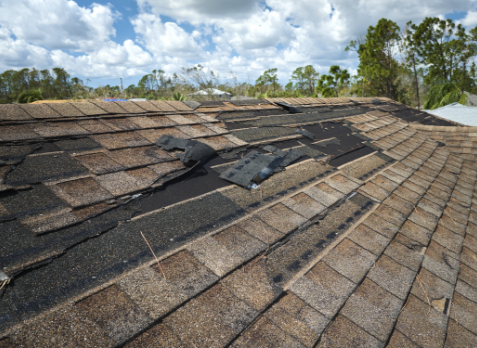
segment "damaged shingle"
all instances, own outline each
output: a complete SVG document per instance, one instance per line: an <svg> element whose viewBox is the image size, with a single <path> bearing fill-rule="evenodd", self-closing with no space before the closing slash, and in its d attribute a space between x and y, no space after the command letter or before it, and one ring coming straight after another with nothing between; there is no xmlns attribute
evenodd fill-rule
<svg viewBox="0 0 477 348"><path fill-rule="evenodd" d="M285 157L277 156L273 156L262 154L254 150L220 175L220 178L230 181L244 187L248 187L253 183L258 183L267 177L281 164Z"/></svg>
<svg viewBox="0 0 477 348"><path fill-rule="evenodd" d="M211 147L203 143L193 140L189 140L181 139L165 135L163 135L157 142L156 144L166 150L171 151L169 150L179 149L184 150L184 154L175 154L182 162L188 166L193 165L200 162L204 163L211 157L216 154L216 151Z"/></svg>

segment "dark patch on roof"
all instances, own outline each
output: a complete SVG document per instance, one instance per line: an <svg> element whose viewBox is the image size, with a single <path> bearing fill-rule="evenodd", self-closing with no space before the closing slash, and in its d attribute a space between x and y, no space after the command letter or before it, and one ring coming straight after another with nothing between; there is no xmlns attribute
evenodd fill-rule
<svg viewBox="0 0 477 348"><path fill-rule="evenodd" d="M227 129L232 130L243 129L247 128L256 127L257 126L256 121L237 121L235 122L225 122Z"/></svg>
<svg viewBox="0 0 477 348"><path fill-rule="evenodd" d="M61 151L61 150L58 146L51 142L45 142L47 143L39 144L39 148L33 152L31 153L34 154L38 154L54 152Z"/></svg>
<svg viewBox="0 0 477 348"><path fill-rule="evenodd" d="M455 124L453 123L434 116L425 112L409 108L404 109L392 112L393 115L402 119L410 123L416 122L427 125L450 126L455 126Z"/></svg>
<svg viewBox="0 0 477 348"><path fill-rule="evenodd" d="M101 145L92 139L90 138L82 138L78 139L70 139L66 140L58 141L54 143L60 150L71 152L83 151L101 148Z"/></svg>
<svg viewBox="0 0 477 348"><path fill-rule="evenodd" d="M270 104L270 102L265 99L245 99L241 100L234 100L228 101L231 103L238 106L243 105L253 105Z"/></svg>
<svg viewBox="0 0 477 348"><path fill-rule="evenodd" d="M200 164L196 166L191 170L184 173L180 173L181 175L169 181L153 193L145 195L138 200L141 202L141 211L144 213L152 211L189 199L205 194L219 188L224 187L230 184L219 178L218 173L209 167L228 162L217 156L210 160L205 164Z"/></svg>
<svg viewBox="0 0 477 348"><path fill-rule="evenodd" d="M93 216L88 220L70 227L63 228L61 231L43 235L39 238L32 233L27 227L21 224L19 220L9 222L2 225L2 230L10 236L0 244L0 264L11 274L19 273L25 268L38 266L54 257L57 257L67 249L84 240L102 233L118 225L119 222L131 219L134 215L140 211L137 202L132 202L112 209L98 216Z"/></svg>
<svg viewBox="0 0 477 348"><path fill-rule="evenodd" d="M320 147L326 147L330 145L340 145L340 144L339 140L335 137L333 137L331 138L322 140L314 142L313 144Z"/></svg>
<svg viewBox="0 0 477 348"><path fill-rule="evenodd" d="M15 288L7 291L1 300L15 310L15 315L22 319L28 318L60 303L66 298L76 296L105 282L146 262L151 261L154 257L141 236L142 230L157 256L179 247L193 238L197 238L213 228L219 228L244 215L245 211L220 193L214 193L197 200L190 201L177 206L158 211L144 218L125 223L93 239L89 239L73 248L53 262L31 272L27 272L15 279Z"/></svg>
<svg viewBox="0 0 477 348"><path fill-rule="evenodd" d="M221 106L225 106L224 102L223 101L213 100L211 101L200 101L200 106L203 107L208 107Z"/></svg>
<svg viewBox="0 0 477 348"><path fill-rule="evenodd" d="M255 128L240 130L233 131L232 134L242 140L250 143L285 136L296 135L296 129L287 127L261 127L259 128Z"/></svg>
<svg viewBox="0 0 477 348"><path fill-rule="evenodd" d="M40 148L42 144L31 144L29 145L14 145L0 146L0 163L13 164L20 162L27 156L32 153L36 150Z"/></svg>
<svg viewBox="0 0 477 348"><path fill-rule="evenodd" d="M367 146L363 146L359 148L343 154L337 156L330 161L330 165L337 167L367 155L372 153L376 151L375 150Z"/></svg>
<svg viewBox="0 0 477 348"><path fill-rule="evenodd" d="M28 157L6 176L5 184L16 185L36 183L43 181L56 180L89 173L88 170L81 165L66 153L55 153Z"/></svg>

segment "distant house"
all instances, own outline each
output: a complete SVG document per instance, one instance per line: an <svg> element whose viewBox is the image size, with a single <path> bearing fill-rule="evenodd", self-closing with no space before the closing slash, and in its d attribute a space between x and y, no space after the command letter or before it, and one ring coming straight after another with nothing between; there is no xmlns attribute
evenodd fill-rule
<svg viewBox="0 0 477 348"><path fill-rule="evenodd" d="M423 110L428 113L442 118L468 126L477 126L477 107L470 106L466 106L459 103L453 103L443 107L432 110Z"/></svg>
<svg viewBox="0 0 477 348"><path fill-rule="evenodd" d="M224 99L230 100L233 94L223 91L213 88L207 88L209 89L202 90L189 94L189 96L212 96Z"/></svg>

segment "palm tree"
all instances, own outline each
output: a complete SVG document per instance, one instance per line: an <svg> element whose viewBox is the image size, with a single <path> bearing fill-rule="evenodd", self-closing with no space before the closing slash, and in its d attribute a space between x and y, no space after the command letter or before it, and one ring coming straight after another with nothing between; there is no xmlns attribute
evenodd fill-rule
<svg viewBox="0 0 477 348"><path fill-rule="evenodd" d="M453 103L457 102L466 106L468 98L466 94L462 92L454 83L447 82L445 83L437 84L430 89L427 95L427 99L424 105L424 109L432 110Z"/></svg>
<svg viewBox="0 0 477 348"><path fill-rule="evenodd" d="M186 100L186 96L180 92L177 92L173 94L172 99L172 100L179 101L184 101Z"/></svg>

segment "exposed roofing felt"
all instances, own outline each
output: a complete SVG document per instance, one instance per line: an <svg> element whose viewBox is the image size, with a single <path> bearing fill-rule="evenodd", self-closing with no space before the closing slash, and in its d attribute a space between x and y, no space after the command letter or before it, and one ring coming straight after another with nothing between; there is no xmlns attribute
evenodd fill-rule
<svg viewBox="0 0 477 348"><path fill-rule="evenodd" d="M431 110L424 110L428 113L466 126L477 126L477 106L467 106L457 103L453 103L437 109Z"/></svg>
<svg viewBox="0 0 477 348"><path fill-rule="evenodd" d="M0 106L0 347L423 347L476 347L477 339L477 127L464 127L384 98L279 98L246 103L185 104L180 102L79 103ZM274 102L293 106L302 112L292 114ZM234 174L247 180L222 180L221 174ZM253 180L252 190L233 183L240 181L246 185ZM260 161L246 162L255 155ZM254 175L244 176L246 168Z"/></svg>

